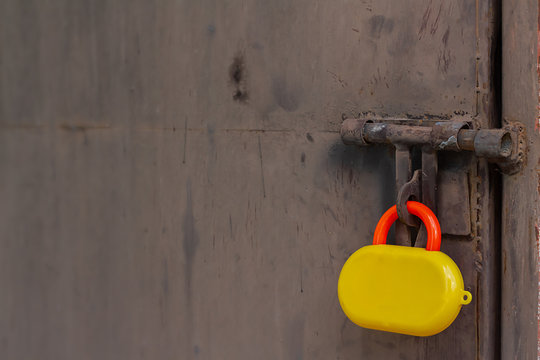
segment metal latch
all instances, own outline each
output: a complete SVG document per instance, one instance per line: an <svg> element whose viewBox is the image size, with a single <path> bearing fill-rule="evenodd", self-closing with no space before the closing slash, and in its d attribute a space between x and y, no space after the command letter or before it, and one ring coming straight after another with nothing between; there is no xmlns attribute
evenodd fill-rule
<svg viewBox="0 0 540 360"><path fill-rule="evenodd" d="M474 119L458 115L450 120L429 123L417 120L394 118L378 118L374 116L368 118L344 119L341 129L341 136L344 143L350 145L367 146L371 144L392 144L395 148L397 200L397 208L400 222L396 223L396 243L403 245L409 245L414 242L416 246L425 246L427 238L424 226L420 228L415 242L410 240L410 229L420 226L418 220L407 211L406 202L410 200L420 201L437 213L437 186L450 183L454 186L466 186L467 182L463 175L444 171L445 177L438 176L438 151L468 152L498 165L501 171L506 174L513 174L520 171L525 161L525 134L521 123L507 123L502 129L474 129ZM443 232L455 235L468 235L471 231L466 219L460 222L461 226L450 224L444 225L444 214L438 214ZM416 169L413 173L411 151L412 147L421 148L421 169ZM468 197L464 196L462 209L469 208Z"/></svg>

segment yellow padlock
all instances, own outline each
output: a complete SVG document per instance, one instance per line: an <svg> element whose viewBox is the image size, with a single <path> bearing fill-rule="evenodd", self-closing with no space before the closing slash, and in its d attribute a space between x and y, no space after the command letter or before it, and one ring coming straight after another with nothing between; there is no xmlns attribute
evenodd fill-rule
<svg viewBox="0 0 540 360"><path fill-rule="evenodd" d="M440 251L441 233L439 222L431 210L420 202L408 201L407 210L421 219L426 226L428 237L427 249L402 246L386 245L386 237L391 226L398 218L396 206L391 207L382 217L375 230L373 245L363 247L351 255L342 268L338 282L338 296L343 311L352 322L366 328L418 336L431 336L443 331L455 320L462 306L470 303L472 299L471 293L465 290L462 276L458 267L450 257Z"/></svg>

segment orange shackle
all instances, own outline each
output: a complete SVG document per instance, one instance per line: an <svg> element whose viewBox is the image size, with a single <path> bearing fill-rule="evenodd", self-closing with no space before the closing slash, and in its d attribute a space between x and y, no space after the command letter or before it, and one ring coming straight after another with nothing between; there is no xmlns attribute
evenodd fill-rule
<svg viewBox="0 0 540 360"><path fill-rule="evenodd" d="M441 235L440 225L435 215L428 207L421 203L413 201L407 201L407 209L411 214L415 215L421 219L425 225L427 230L427 243L426 250L431 251L440 251ZM394 205L383 214L376 227L373 240L373 245L379 245L386 244L386 240L390 227L398 218L396 205Z"/></svg>

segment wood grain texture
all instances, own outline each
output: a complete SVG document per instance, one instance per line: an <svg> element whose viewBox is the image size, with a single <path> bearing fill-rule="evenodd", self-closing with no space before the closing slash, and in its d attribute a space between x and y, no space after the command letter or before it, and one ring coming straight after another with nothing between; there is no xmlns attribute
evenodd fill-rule
<svg viewBox="0 0 540 360"><path fill-rule="evenodd" d="M443 240L442 249L456 260L475 299L445 333L427 339L364 330L348 321L339 308L336 289L339 272L348 255L369 242L379 216L395 202L393 150L385 147L358 149L342 146L338 131L343 113L351 117L366 110L391 115L446 116L455 112L480 113L476 80L484 79L480 87L490 93L491 2L477 10L469 1L413 1L401 5L384 1L158 1L57 1L53 2L5 0L0 3L0 257L0 350L3 359L448 359L494 358L488 350L495 339L484 329L497 329L487 310L477 305L480 288L478 258L484 259L486 278L493 260L476 241ZM485 208L491 210L490 176L484 163L480 198ZM488 246L494 235L486 225L481 241ZM484 33L477 43L476 24ZM480 222L490 222L488 210Z"/></svg>
<svg viewBox="0 0 540 360"><path fill-rule="evenodd" d="M504 177L502 236L502 336L502 359L537 359L540 354L539 327L539 296L540 188L540 138L539 95L538 50L539 9L537 1L503 2L503 116L510 121L520 121L524 126L528 137L527 165L518 175Z"/></svg>

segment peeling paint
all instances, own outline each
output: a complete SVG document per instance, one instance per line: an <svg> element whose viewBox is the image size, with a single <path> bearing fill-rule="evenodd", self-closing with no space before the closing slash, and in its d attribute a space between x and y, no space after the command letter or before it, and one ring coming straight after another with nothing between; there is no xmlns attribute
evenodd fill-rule
<svg viewBox="0 0 540 360"><path fill-rule="evenodd" d="M451 137L446 140L448 141L444 141L438 146L442 149L443 149L450 145L454 145L457 144L457 138L455 136L451 136Z"/></svg>

